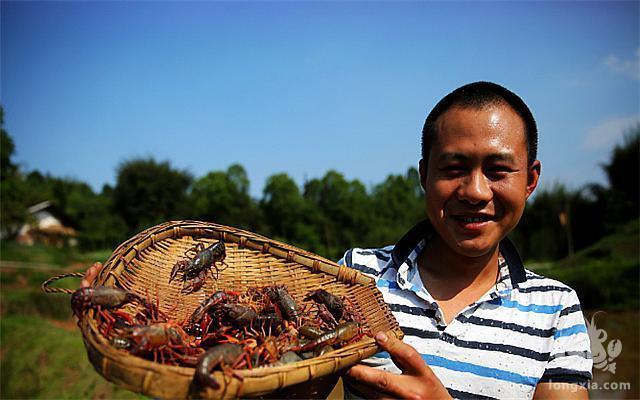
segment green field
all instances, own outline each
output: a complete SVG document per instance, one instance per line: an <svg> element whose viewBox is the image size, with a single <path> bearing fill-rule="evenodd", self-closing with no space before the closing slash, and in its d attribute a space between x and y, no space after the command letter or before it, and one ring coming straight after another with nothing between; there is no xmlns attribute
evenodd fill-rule
<svg viewBox="0 0 640 400"><path fill-rule="evenodd" d="M640 276L640 261L638 257L640 253L640 244L639 225L638 221L634 221L621 228L614 234L604 238L593 245L578 252L572 257L567 258L556 263L548 263L536 269L536 273L557 279L575 289L579 295L583 309L592 310L637 310L640 306L639 288Z"/></svg>
<svg viewBox="0 0 640 400"><path fill-rule="evenodd" d="M79 332L73 323L33 316L24 316L13 315L0 318L0 328L2 332L2 398L140 398L135 394L118 388L103 379L89 365Z"/></svg>
<svg viewBox="0 0 640 400"><path fill-rule="evenodd" d="M25 262L33 264L43 264L62 267L80 267L84 265L88 265L96 261L104 262L111 254L112 250L104 250L88 252L83 253L73 247L51 247L38 244L31 246L26 246L20 245L14 242L0 241L0 259L4 261L10 261Z"/></svg>
<svg viewBox="0 0 640 400"><path fill-rule="evenodd" d="M2 345L0 361L2 398L139 398L140 396L118 388L105 380L94 371L87 359L80 332L72 318L68 295L42 293L39 288L41 281L57 271L46 272L41 270L15 269L7 271L3 268L0 274L2 280L0 328Z"/></svg>

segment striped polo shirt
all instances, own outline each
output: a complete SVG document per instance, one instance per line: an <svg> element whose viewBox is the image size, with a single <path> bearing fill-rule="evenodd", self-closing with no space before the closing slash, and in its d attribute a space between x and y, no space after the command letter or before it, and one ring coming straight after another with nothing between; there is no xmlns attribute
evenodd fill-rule
<svg viewBox="0 0 640 400"><path fill-rule="evenodd" d="M531 398L539 382L563 382L586 385L591 378L592 363L589 338L577 295L574 290L561 283L526 270L513 244L506 238L500 243L499 274L496 285L477 301L464 308L449 324L445 323L441 309L425 287L418 272L417 259L434 229L426 220L408 232L397 244L377 249L350 249L340 262L373 278L405 335L404 342L414 347L455 398ZM389 358L389 354L382 352L362 363L397 373L402 373Z"/></svg>

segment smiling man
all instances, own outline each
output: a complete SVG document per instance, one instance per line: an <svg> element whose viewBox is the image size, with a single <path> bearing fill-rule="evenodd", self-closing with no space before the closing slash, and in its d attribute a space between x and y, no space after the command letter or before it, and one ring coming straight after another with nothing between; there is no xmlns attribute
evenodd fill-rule
<svg viewBox="0 0 640 400"><path fill-rule="evenodd" d="M378 249L351 249L345 254L344 263L373 277L405 334L404 343L381 335L375 336L385 351L348 371L346 385L347 397L462 398L587 398L586 385L591 378L591 357L588 337L576 293L569 287L526 270L515 248L507 237L522 217L526 201L537 186L541 166L537 158L537 127L529 108L516 94L494 83L478 82L456 89L438 103L428 116L423 129L420 175L428 220L411 229L396 245Z"/></svg>

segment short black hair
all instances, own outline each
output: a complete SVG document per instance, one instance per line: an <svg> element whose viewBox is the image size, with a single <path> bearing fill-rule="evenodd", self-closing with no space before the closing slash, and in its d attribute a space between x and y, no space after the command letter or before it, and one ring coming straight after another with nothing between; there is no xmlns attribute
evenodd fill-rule
<svg viewBox="0 0 640 400"><path fill-rule="evenodd" d="M502 86L491 82L481 81L465 85L454 90L438 102L426 119L422 132L422 158L427 164L431 144L436 134L436 123L438 118L449 109L455 107L480 109L486 106L504 103L508 104L522 119L525 125L525 131L527 142L528 165L537 159L538 134L536 122L529 108L519 96Z"/></svg>

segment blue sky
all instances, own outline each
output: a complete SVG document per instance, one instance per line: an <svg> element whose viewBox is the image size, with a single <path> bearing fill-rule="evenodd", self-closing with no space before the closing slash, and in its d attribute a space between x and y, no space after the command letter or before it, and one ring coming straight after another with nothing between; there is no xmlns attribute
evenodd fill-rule
<svg viewBox="0 0 640 400"><path fill-rule="evenodd" d="M284 171L300 183L335 169L370 186L381 181L390 173L403 173L418 162L420 130L427 113L441 97L459 85L478 80L492 80L508 87L526 99L539 123L543 186L559 181L575 188L589 181L606 182L598 164L605 160L625 129L639 119L639 2L453 2L349 2L228 2L1 2L1 102L5 109L5 126L17 145L15 160L27 168L83 180L99 190L104 183L114 183L118 164L130 158L152 156L199 177L211 170L223 170L236 161L248 170L253 196L260 196L266 177Z"/></svg>

